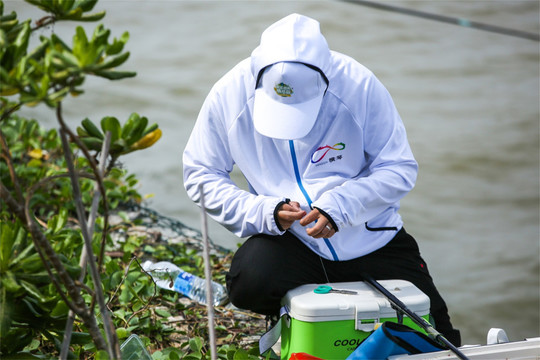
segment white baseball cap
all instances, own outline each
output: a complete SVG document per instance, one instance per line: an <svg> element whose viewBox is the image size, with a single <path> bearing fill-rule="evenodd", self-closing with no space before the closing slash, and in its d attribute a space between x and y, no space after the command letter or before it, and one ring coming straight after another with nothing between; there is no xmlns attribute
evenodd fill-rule
<svg viewBox="0 0 540 360"><path fill-rule="evenodd" d="M317 118L326 89L327 83L320 72L302 63L294 62L280 62L264 68L255 92L253 115L255 129L261 134L269 137L289 140L302 138L310 132Z"/></svg>

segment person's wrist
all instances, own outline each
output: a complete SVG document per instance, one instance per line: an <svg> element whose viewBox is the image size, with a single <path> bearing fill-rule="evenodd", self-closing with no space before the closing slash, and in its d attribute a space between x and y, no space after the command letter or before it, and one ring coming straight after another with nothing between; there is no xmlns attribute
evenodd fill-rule
<svg viewBox="0 0 540 360"><path fill-rule="evenodd" d="M313 207L316 209L327 219L331 226L333 231L338 232L339 230L337 226L337 225L330 215L320 208L318 207Z"/></svg>
<svg viewBox="0 0 540 360"><path fill-rule="evenodd" d="M290 199L286 198L285 200L279 202L276 206L273 213L274 220L278 228L281 232L286 231L282 227L279 220L278 213L281 207L285 204L286 204L290 203Z"/></svg>

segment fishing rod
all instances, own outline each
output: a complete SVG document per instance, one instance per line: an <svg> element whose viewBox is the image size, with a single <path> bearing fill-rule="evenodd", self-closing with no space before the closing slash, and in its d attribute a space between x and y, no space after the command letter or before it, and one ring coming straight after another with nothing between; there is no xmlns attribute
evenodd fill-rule
<svg viewBox="0 0 540 360"><path fill-rule="evenodd" d="M478 22L472 21L467 19L436 14L396 6L373 1L361 0L341 0L343 1L374 8L423 18L456 25L471 28L507 35L535 41L540 41L540 34L517 30Z"/></svg>
<svg viewBox="0 0 540 360"><path fill-rule="evenodd" d="M366 274L361 274L362 278L372 287L386 297L394 308L402 312L410 318L414 322L422 328L437 341L443 345L449 350L453 352L459 359L468 360L468 357L461 352L458 348L451 343L441 334L436 330L423 318L419 316L408 308L405 304L390 292L378 282L368 275Z"/></svg>

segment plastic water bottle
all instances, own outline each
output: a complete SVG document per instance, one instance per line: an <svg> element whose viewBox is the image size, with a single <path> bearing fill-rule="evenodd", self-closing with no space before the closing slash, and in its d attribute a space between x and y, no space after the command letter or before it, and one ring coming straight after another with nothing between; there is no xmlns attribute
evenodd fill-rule
<svg viewBox="0 0 540 360"><path fill-rule="evenodd" d="M166 261L162 261L154 264L150 261L146 261L142 266L144 270L150 273L156 284L161 288L175 291L201 304L206 305L206 280L183 270L174 264ZM227 292L224 286L212 281L213 306L225 304L228 300Z"/></svg>

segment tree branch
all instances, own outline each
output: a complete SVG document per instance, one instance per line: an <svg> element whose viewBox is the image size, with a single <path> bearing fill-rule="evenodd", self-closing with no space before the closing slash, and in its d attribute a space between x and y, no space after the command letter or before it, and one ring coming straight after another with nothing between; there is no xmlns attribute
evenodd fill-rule
<svg viewBox="0 0 540 360"><path fill-rule="evenodd" d="M75 315L73 311L69 311L60 354L60 359L63 360L67 359L72 332ZM94 194L90 213L88 219L88 229L89 237L93 238L93 231L100 197L99 186L96 181ZM104 174L107 154L108 154L111 136L110 132L107 132L101 151L100 166L100 175ZM79 264L81 268L81 273L79 279L81 283L86 275L86 268L88 256L87 255L86 248L82 248ZM105 241L102 237L102 247L104 248ZM90 307L93 308L93 303ZM102 233L106 235L106 232Z"/></svg>
<svg viewBox="0 0 540 360"><path fill-rule="evenodd" d="M109 208L106 196L106 193L103 181L103 175L99 170L95 160L84 143L80 139L77 135L76 136L63 120L61 103L58 103L56 115L61 127L69 136L72 141L79 147L88 161L92 170L95 175L99 190L101 194L103 205L103 215L104 221L100 252L98 256L98 269L101 269L103 262L104 252L106 240L106 236L109 224L108 221Z"/></svg>
<svg viewBox="0 0 540 360"><path fill-rule="evenodd" d="M13 165L13 160L12 160L8 145L4 135L0 129L0 140L2 151L1 155L6 161L15 190L16 196L19 202L23 202L24 200L18 179L15 171Z"/></svg>
<svg viewBox="0 0 540 360"><path fill-rule="evenodd" d="M9 118L10 115L17 110L23 105L22 103L18 103L13 106L13 107L2 113L2 114L0 118L0 122L1 122ZM0 110L5 109L3 108L7 105L3 105L1 109L0 107Z"/></svg>
<svg viewBox="0 0 540 360"><path fill-rule="evenodd" d="M66 177L66 174L58 174L40 181L29 189L25 203L22 221L25 222L34 242L36 248L49 274L59 293L71 310L73 310L83 321L88 328L88 330L95 344L98 349L107 350L107 345L102 336L96 320L93 314L86 305L84 299L80 294L79 289L64 267L59 258L30 212L30 200L36 189L53 179L62 177ZM66 289L73 302L68 301L59 285L54 280L52 273L47 264L46 257L48 258ZM81 175L88 177L87 173Z"/></svg>
<svg viewBox="0 0 540 360"><path fill-rule="evenodd" d="M110 316L109 312L105 304L100 275L94 260L91 237L89 237L87 224L84 212L83 204L81 198L82 198L78 181L77 172L75 171L74 164L66 133L62 127L60 134L64 151L64 155L71 179L74 200L86 249L87 255L89 259L88 264L90 268L90 274L93 280L96 298L100 307L105 332L109 341L107 345L107 350L109 357L115 359L121 357L117 337ZM59 109L57 114L61 115ZM60 103L57 108L60 109Z"/></svg>

